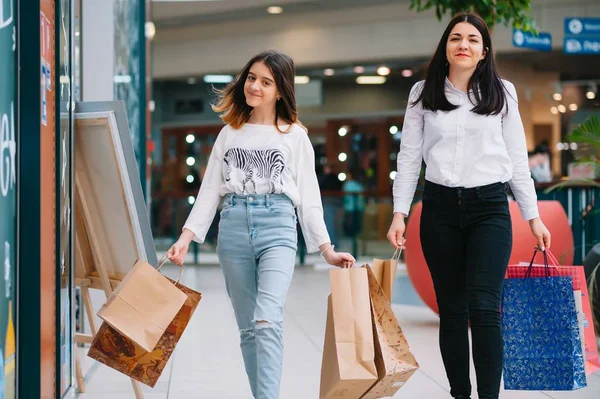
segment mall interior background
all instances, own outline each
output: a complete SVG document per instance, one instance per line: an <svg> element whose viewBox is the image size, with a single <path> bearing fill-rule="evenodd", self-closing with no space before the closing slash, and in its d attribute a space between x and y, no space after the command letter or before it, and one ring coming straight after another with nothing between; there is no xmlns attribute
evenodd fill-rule
<svg viewBox="0 0 600 399"><path fill-rule="evenodd" d="M300 120L306 125L317 156L315 169L322 180L326 164L331 166L335 179L323 188L324 199L336 213L331 224L341 248L366 256L387 256L385 238L392 214L391 190L408 91L422 77L445 24L436 20L434 12L417 13L408 9L408 0L280 0L276 5L263 0L173 2L142 0L0 0L0 258L3 262L5 284L0 287L0 362L6 399L14 396L17 388L23 397L58 397L75 393L74 335L83 328L73 269L73 152L75 140L74 119L78 101L120 100L124 102L157 250L165 250L178 235L200 185L209 154L222 123L210 107L214 90L229 82L251 56L271 47L293 56L297 66L297 92ZM600 55L565 53L565 17L600 18L600 4L594 0L532 0L532 14L540 30L553 36L550 52L517 47L512 28L498 24L492 31L500 74L516 85L530 152L545 145L550 156L551 181L538 184L539 198L556 198L563 203L575 235L575 260L578 265L600 239L600 218L593 211L598 190L579 188L547 194L544 190L569 174L569 164L585 150L566 140L567 133L590 116L599 113ZM349 235L345 225L344 186L351 178L360 184L365 201L360 230ZM214 252L218 216L205 243L194 248L199 258Z"/></svg>

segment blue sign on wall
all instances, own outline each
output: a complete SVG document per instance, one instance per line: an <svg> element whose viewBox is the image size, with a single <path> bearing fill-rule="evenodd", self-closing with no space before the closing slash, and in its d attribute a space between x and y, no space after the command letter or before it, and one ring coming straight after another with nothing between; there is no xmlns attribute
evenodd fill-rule
<svg viewBox="0 0 600 399"><path fill-rule="evenodd" d="M565 18L564 23L565 36L563 50L567 54L600 54L600 18Z"/></svg>
<svg viewBox="0 0 600 399"><path fill-rule="evenodd" d="M565 35L595 35L600 36L600 18L565 18L564 25L565 31Z"/></svg>
<svg viewBox="0 0 600 399"><path fill-rule="evenodd" d="M564 40L564 53L569 54L600 54L600 36L595 37L582 38L576 38L566 37Z"/></svg>
<svg viewBox="0 0 600 399"><path fill-rule="evenodd" d="M552 51L552 38L550 33L545 32L541 32L537 35L517 29L513 29L513 46L521 48L527 48L540 51Z"/></svg>

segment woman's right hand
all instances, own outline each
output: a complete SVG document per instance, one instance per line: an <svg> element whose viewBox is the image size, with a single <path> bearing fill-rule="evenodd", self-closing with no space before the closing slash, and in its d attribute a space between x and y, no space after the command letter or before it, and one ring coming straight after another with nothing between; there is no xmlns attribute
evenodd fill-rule
<svg viewBox="0 0 600 399"><path fill-rule="evenodd" d="M393 220L390 227L387 235L387 239L394 248L399 249L405 249L405 241L404 235L406 227L405 222L405 215L401 213L397 212L394 215Z"/></svg>
<svg viewBox="0 0 600 399"><path fill-rule="evenodd" d="M182 266L183 264L191 242L195 235L190 229L184 228L182 233L179 238L169 249L166 254L167 258L175 265Z"/></svg>
<svg viewBox="0 0 600 399"><path fill-rule="evenodd" d="M168 259L174 264L181 267L183 265L185 257L188 251L190 243L180 239L174 243L166 253Z"/></svg>

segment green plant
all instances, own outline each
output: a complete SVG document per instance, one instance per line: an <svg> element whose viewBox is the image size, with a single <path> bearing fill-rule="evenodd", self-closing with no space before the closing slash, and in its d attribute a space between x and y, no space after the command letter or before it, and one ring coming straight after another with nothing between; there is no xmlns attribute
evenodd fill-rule
<svg viewBox="0 0 600 399"><path fill-rule="evenodd" d="M600 169L600 160L597 155L600 150L600 120L597 115L592 115L581 123L581 124L567 135L567 140L571 142L575 142L587 148L586 154L578 157L575 163L593 163ZM575 186L586 185L600 187L599 183L592 179L569 179L549 187L545 192L547 193L560 188L571 186Z"/></svg>
<svg viewBox="0 0 600 399"><path fill-rule="evenodd" d="M491 30L499 23L503 23L506 27L511 21L513 27L527 32L538 33L535 22L530 15L531 5L531 0L410 0L410 9L414 9L418 12L424 11L433 8L436 10L436 15L439 21L448 11L452 15L465 11L472 11L478 13L486 22Z"/></svg>
<svg viewBox="0 0 600 399"><path fill-rule="evenodd" d="M598 156L600 152L600 119L595 114L583 121L583 122L567 135L567 141L579 143L585 150L585 154L578 157L575 163L591 163L600 168L600 160ZM596 315L600 314L600 262L589 270L586 269L586 279L588 284L589 298L592 310L596 331L600 336L600 318ZM586 185L600 187L597 181L590 179L569 179L552 186L545 191L546 193L556 189L560 189L565 187ZM590 212L591 214L599 211L592 208Z"/></svg>

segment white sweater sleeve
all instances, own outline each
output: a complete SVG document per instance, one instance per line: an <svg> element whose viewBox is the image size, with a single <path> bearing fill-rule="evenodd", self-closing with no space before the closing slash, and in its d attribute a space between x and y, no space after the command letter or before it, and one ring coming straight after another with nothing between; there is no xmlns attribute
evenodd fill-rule
<svg viewBox="0 0 600 399"><path fill-rule="evenodd" d="M405 113L403 126L402 130L401 147L397 157L397 173L393 185L393 193L394 211L408 215L415 192L419 177L422 163L423 133L423 128L424 124L422 103L420 102L413 107L412 103L417 99L421 92L425 82L417 82L412 88L409 95L409 103Z"/></svg>
<svg viewBox="0 0 600 399"><path fill-rule="evenodd" d="M296 162L296 173L295 180L300 196L300 204L298 208L299 221L306 244L308 253L316 252L322 244L331 242L324 222L322 202L315 169L315 157L313 148L307 134L302 133L298 150L295 158Z"/></svg>
<svg viewBox="0 0 600 399"><path fill-rule="evenodd" d="M518 102L516 89L511 82L503 81L507 92L507 110L502 121L502 126L503 138L509 155L513 164L513 173L512 178L509 183L520 209L522 216L525 220L533 219L539 216L535 186L529 169L527 147L524 129L518 108Z"/></svg>
<svg viewBox="0 0 600 399"><path fill-rule="evenodd" d="M193 240L199 243L203 243L220 201L220 188L223 183L223 176L222 169L223 153L227 126L225 126L219 134L213 146L209 159L206 171L201 184L196 200L183 228L191 231L195 234Z"/></svg>

